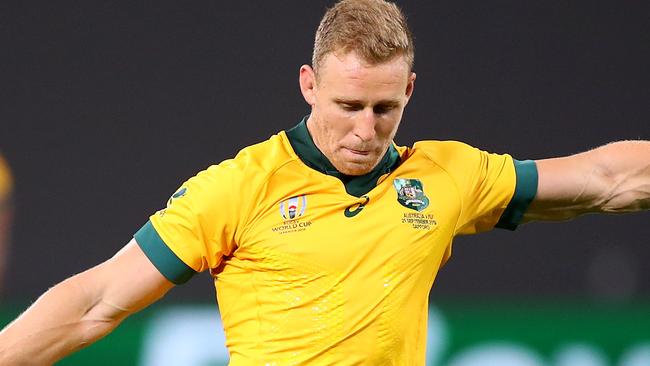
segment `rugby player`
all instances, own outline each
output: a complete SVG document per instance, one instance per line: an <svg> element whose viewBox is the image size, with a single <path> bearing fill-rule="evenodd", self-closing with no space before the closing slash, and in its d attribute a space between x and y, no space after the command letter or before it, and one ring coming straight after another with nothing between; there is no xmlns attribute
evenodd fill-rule
<svg viewBox="0 0 650 366"><path fill-rule="evenodd" d="M232 365L424 365L428 294L440 267L448 260L455 235L477 233L497 227L512 229L526 221L569 219L585 213L640 211L650 207L650 143L646 141L615 142L577 155L534 161L485 152L459 142L421 141L411 147L397 146L393 141L404 110L413 94L416 76L412 69L414 54L413 41L402 12L393 4L382 0L343 0L327 11L317 30L311 65L302 65L299 74L300 90L311 110L299 123L188 179L114 257L53 287L0 334L0 365L49 364L102 338L128 316L161 298L167 291L202 271L209 271L214 279Z"/></svg>
<svg viewBox="0 0 650 366"><path fill-rule="evenodd" d="M13 180L8 164L0 154L0 294L4 287L4 283L7 259L9 252L10 238L10 234L13 212L12 202Z"/></svg>

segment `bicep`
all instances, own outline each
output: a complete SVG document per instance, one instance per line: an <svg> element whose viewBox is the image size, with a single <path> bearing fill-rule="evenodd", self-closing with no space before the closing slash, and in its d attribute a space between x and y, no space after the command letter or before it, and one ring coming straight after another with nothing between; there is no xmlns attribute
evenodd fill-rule
<svg viewBox="0 0 650 366"><path fill-rule="evenodd" d="M90 297L96 301L86 317L94 317L102 319L121 319L149 305L162 297L167 291L173 287L173 283L166 279L151 262L138 245L134 238L110 259L90 270L81 283L83 290L92 293Z"/></svg>

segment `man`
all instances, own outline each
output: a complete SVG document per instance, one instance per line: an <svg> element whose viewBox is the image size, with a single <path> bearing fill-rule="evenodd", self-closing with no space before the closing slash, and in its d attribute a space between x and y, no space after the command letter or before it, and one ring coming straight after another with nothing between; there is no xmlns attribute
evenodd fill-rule
<svg viewBox="0 0 650 366"><path fill-rule="evenodd" d="M8 165L0 154L0 294L4 286L4 279L5 275L7 258L9 251L10 232L13 213L12 204L12 198L13 182L10 170Z"/></svg>
<svg viewBox="0 0 650 366"><path fill-rule="evenodd" d="M517 161L506 155L489 154L457 142L420 142L409 148L394 145L392 141L414 88L413 43L403 16L397 7L381 0L343 0L326 13L317 31L312 62L300 68L300 89L312 112L296 126L241 151L235 158L212 167L185 182L169 200L166 208L156 213L113 258L50 289L0 335L0 365L49 364L103 337L131 314L161 298L170 288L187 280L196 272L209 270L214 278L232 365L364 364L423 365L428 293L440 266L450 257L452 237L501 227L511 229L524 221L568 219L587 212L626 212L650 208L650 142L617 142L576 156L536 161Z"/></svg>

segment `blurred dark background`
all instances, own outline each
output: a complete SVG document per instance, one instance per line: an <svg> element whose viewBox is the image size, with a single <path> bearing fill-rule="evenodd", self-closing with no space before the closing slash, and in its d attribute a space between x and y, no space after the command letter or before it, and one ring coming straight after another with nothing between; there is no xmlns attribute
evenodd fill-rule
<svg viewBox="0 0 650 366"><path fill-rule="evenodd" d="M313 33L329 1L220 2L216 1L115 2L117 1L3 2L0 6L0 149L12 167L15 178L15 220L4 301L28 301L62 279L105 260L125 244L151 213L162 207L181 182L201 169L234 155L241 148L291 126L309 111L299 92L297 81L299 65L310 62ZM571 154L619 139L650 139L650 7L647 2L555 1L398 1L407 15L416 38L416 90L395 141L405 146L421 139L457 139L494 152L507 152L522 160ZM443 268L432 291L432 298L513 299L583 299L618 303L650 299L650 240L648 236L649 213L619 216L589 216L564 224L528 224L513 233L500 231L457 239L452 260ZM171 301L214 301L211 279L205 273L170 294Z"/></svg>

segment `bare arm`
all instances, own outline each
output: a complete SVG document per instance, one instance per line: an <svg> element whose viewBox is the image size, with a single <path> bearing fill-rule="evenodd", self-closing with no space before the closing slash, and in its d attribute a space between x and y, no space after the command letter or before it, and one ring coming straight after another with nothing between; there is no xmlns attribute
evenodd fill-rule
<svg viewBox="0 0 650 366"><path fill-rule="evenodd" d="M112 258L99 265L59 283L44 294L26 311L0 333L0 365L49 365L71 353L93 343L109 333L125 318L161 298L173 285L153 265L140 249L135 240L132 240Z"/></svg>
<svg viewBox="0 0 650 366"><path fill-rule="evenodd" d="M569 219L585 213L598 212L623 213L650 209L650 141L623 141L606 145L587 152L566 157L541 160L537 161L539 178L537 195L524 217L524 221L541 220L560 220Z"/></svg>

